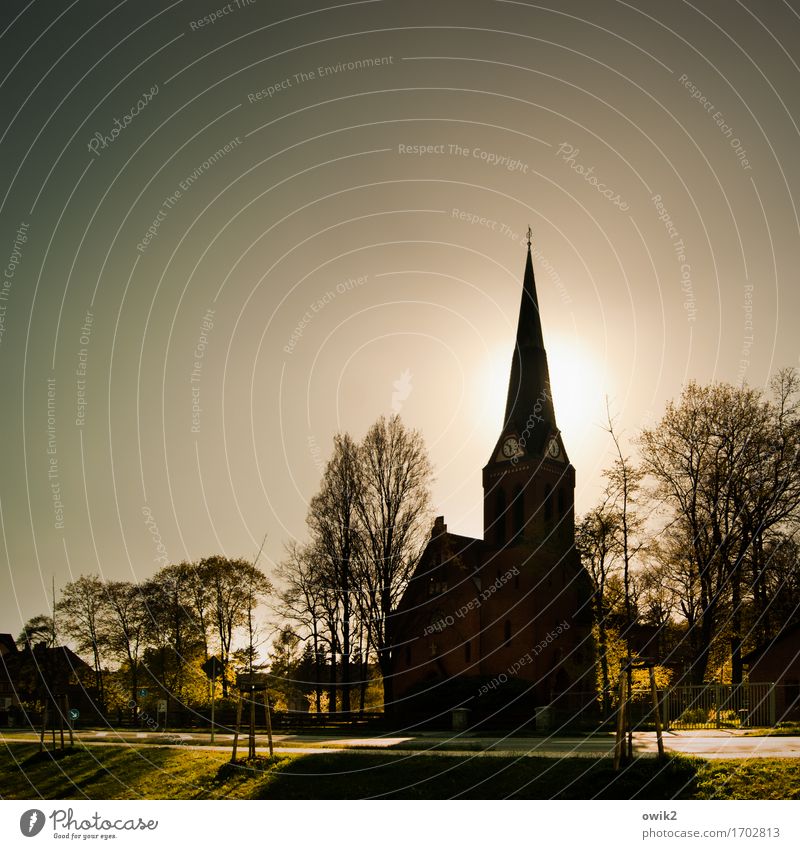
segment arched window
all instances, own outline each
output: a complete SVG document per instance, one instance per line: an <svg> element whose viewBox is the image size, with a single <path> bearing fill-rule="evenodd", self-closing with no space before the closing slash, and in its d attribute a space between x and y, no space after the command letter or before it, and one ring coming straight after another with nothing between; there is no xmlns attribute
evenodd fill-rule
<svg viewBox="0 0 800 849"><path fill-rule="evenodd" d="M514 537L517 538L522 536L524 527L524 495L521 485L517 485L514 492L513 515Z"/></svg>
<svg viewBox="0 0 800 849"><path fill-rule="evenodd" d="M506 540L506 498L505 493L502 489L497 492L495 503L496 523L496 538L498 545L504 544Z"/></svg>
<svg viewBox="0 0 800 849"><path fill-rule="evenodd" d="M558 512L560 517L563 517L566 509L566 498L564 488L563 486L559 487L558 494Z"/></svg>
<svg viewBox="0 0 800 849"><path fill-rule="evenodd" d="M506 620L504 624L504 645L510 645L511 641L511 620Z"/></svg>
<svg viewBox="0 0 800 849"><path fill-rule="evenodd" d="M544 490L544 517L546 521L551 520L553 515L553 497L552 488L550 484L546 482Z"/></svg>

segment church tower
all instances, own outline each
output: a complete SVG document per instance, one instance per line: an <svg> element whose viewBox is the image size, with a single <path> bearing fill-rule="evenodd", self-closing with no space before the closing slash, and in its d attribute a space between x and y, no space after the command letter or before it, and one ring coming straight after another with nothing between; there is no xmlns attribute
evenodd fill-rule
<svg viewBox="0 0 800 849"><path fill-rule="evenodd" d="M502 431L490 458L483 470L484 507L484 540L488 546L500 549L522 545L546 548L570 549L574 542L574 498L575 472L569 461L556 420L531 253L531 232L529 228L526 261L515 345L512 355L507 400Z"/></svg>
<svg viewBox="0 0 800 849"><path fill-rule="evenodd" d="M396 698L405 717L425 722L446 716L451 708L469 706L472 724L508 722L529 724L538 707L546 706L557 723L578 724L594 703L594 656L591 627L592 585L575 548L574 519L575 471L568 458L556 420L535 281L529 229L527 253L504 419L499 438L483 471L484 525L483 540L449 532L443 516L436 518L427 545L392 618L392 663Z"/></svg>

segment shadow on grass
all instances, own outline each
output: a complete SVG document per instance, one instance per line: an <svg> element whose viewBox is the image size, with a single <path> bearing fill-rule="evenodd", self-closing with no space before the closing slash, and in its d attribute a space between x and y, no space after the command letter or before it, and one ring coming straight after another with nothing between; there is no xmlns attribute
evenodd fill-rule
<svg viewBox="0 0 800 849"><path fill-rule="evenodd" d="M217 771L215 778L216 783L223 783L231 779L254 778L260 777L288 759L284 758L257 756L253 758L244 758L238 759L234 762L227 762L221 765Z"/></svg>
<svg viewBox="0 0 800 849"><path fill-rule="evenodd" d="M78 747L73 746L62 749L46 749L42 751L36 751L24 760L20 762L20 766L24 768L54 761L60 761L73 755L80 753L82 749Z"/></svg>
<svg viewBox="0 0 800 849"><path fill-rule="evenodd" d="M255 790L255 798L284 799L365 799L369 798L428 799L466 798L471 799L689 799L695 796L699 762L680 757L671 757L661 764L654 758L638 759L616 773L609 759L566 759L482 757L454 757L357 755L344 753L303 756L277 766Z"/></svg>

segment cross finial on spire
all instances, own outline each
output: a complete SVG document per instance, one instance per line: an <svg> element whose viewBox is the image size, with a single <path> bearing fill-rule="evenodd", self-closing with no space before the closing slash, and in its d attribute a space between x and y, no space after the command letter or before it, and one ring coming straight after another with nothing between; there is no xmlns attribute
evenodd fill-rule
<svg viewBox="0 0 800 849"><path fill-rule="evenodd" d="M527 235L527 245L530 250L531 247L532 231L530 226L529 225L527 232L526 237Z"/></svg>

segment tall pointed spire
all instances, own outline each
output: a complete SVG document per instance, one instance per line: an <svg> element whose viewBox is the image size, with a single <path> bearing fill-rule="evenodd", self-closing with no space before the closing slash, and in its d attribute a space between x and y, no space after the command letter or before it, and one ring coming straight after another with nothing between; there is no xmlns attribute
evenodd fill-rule
<svg viewBox="0 0 800 849"><path fill-rule="evenodd" d="M527 255L519 314L515 348L513 352L505 416L506 429L527 430L531 437L527 442L528 450L538 454L543 449L545 440L550 433L557 431L557 427L551 393L549 372L544 342L531 253L531 231L529 227L527 235Z"/></svg>

